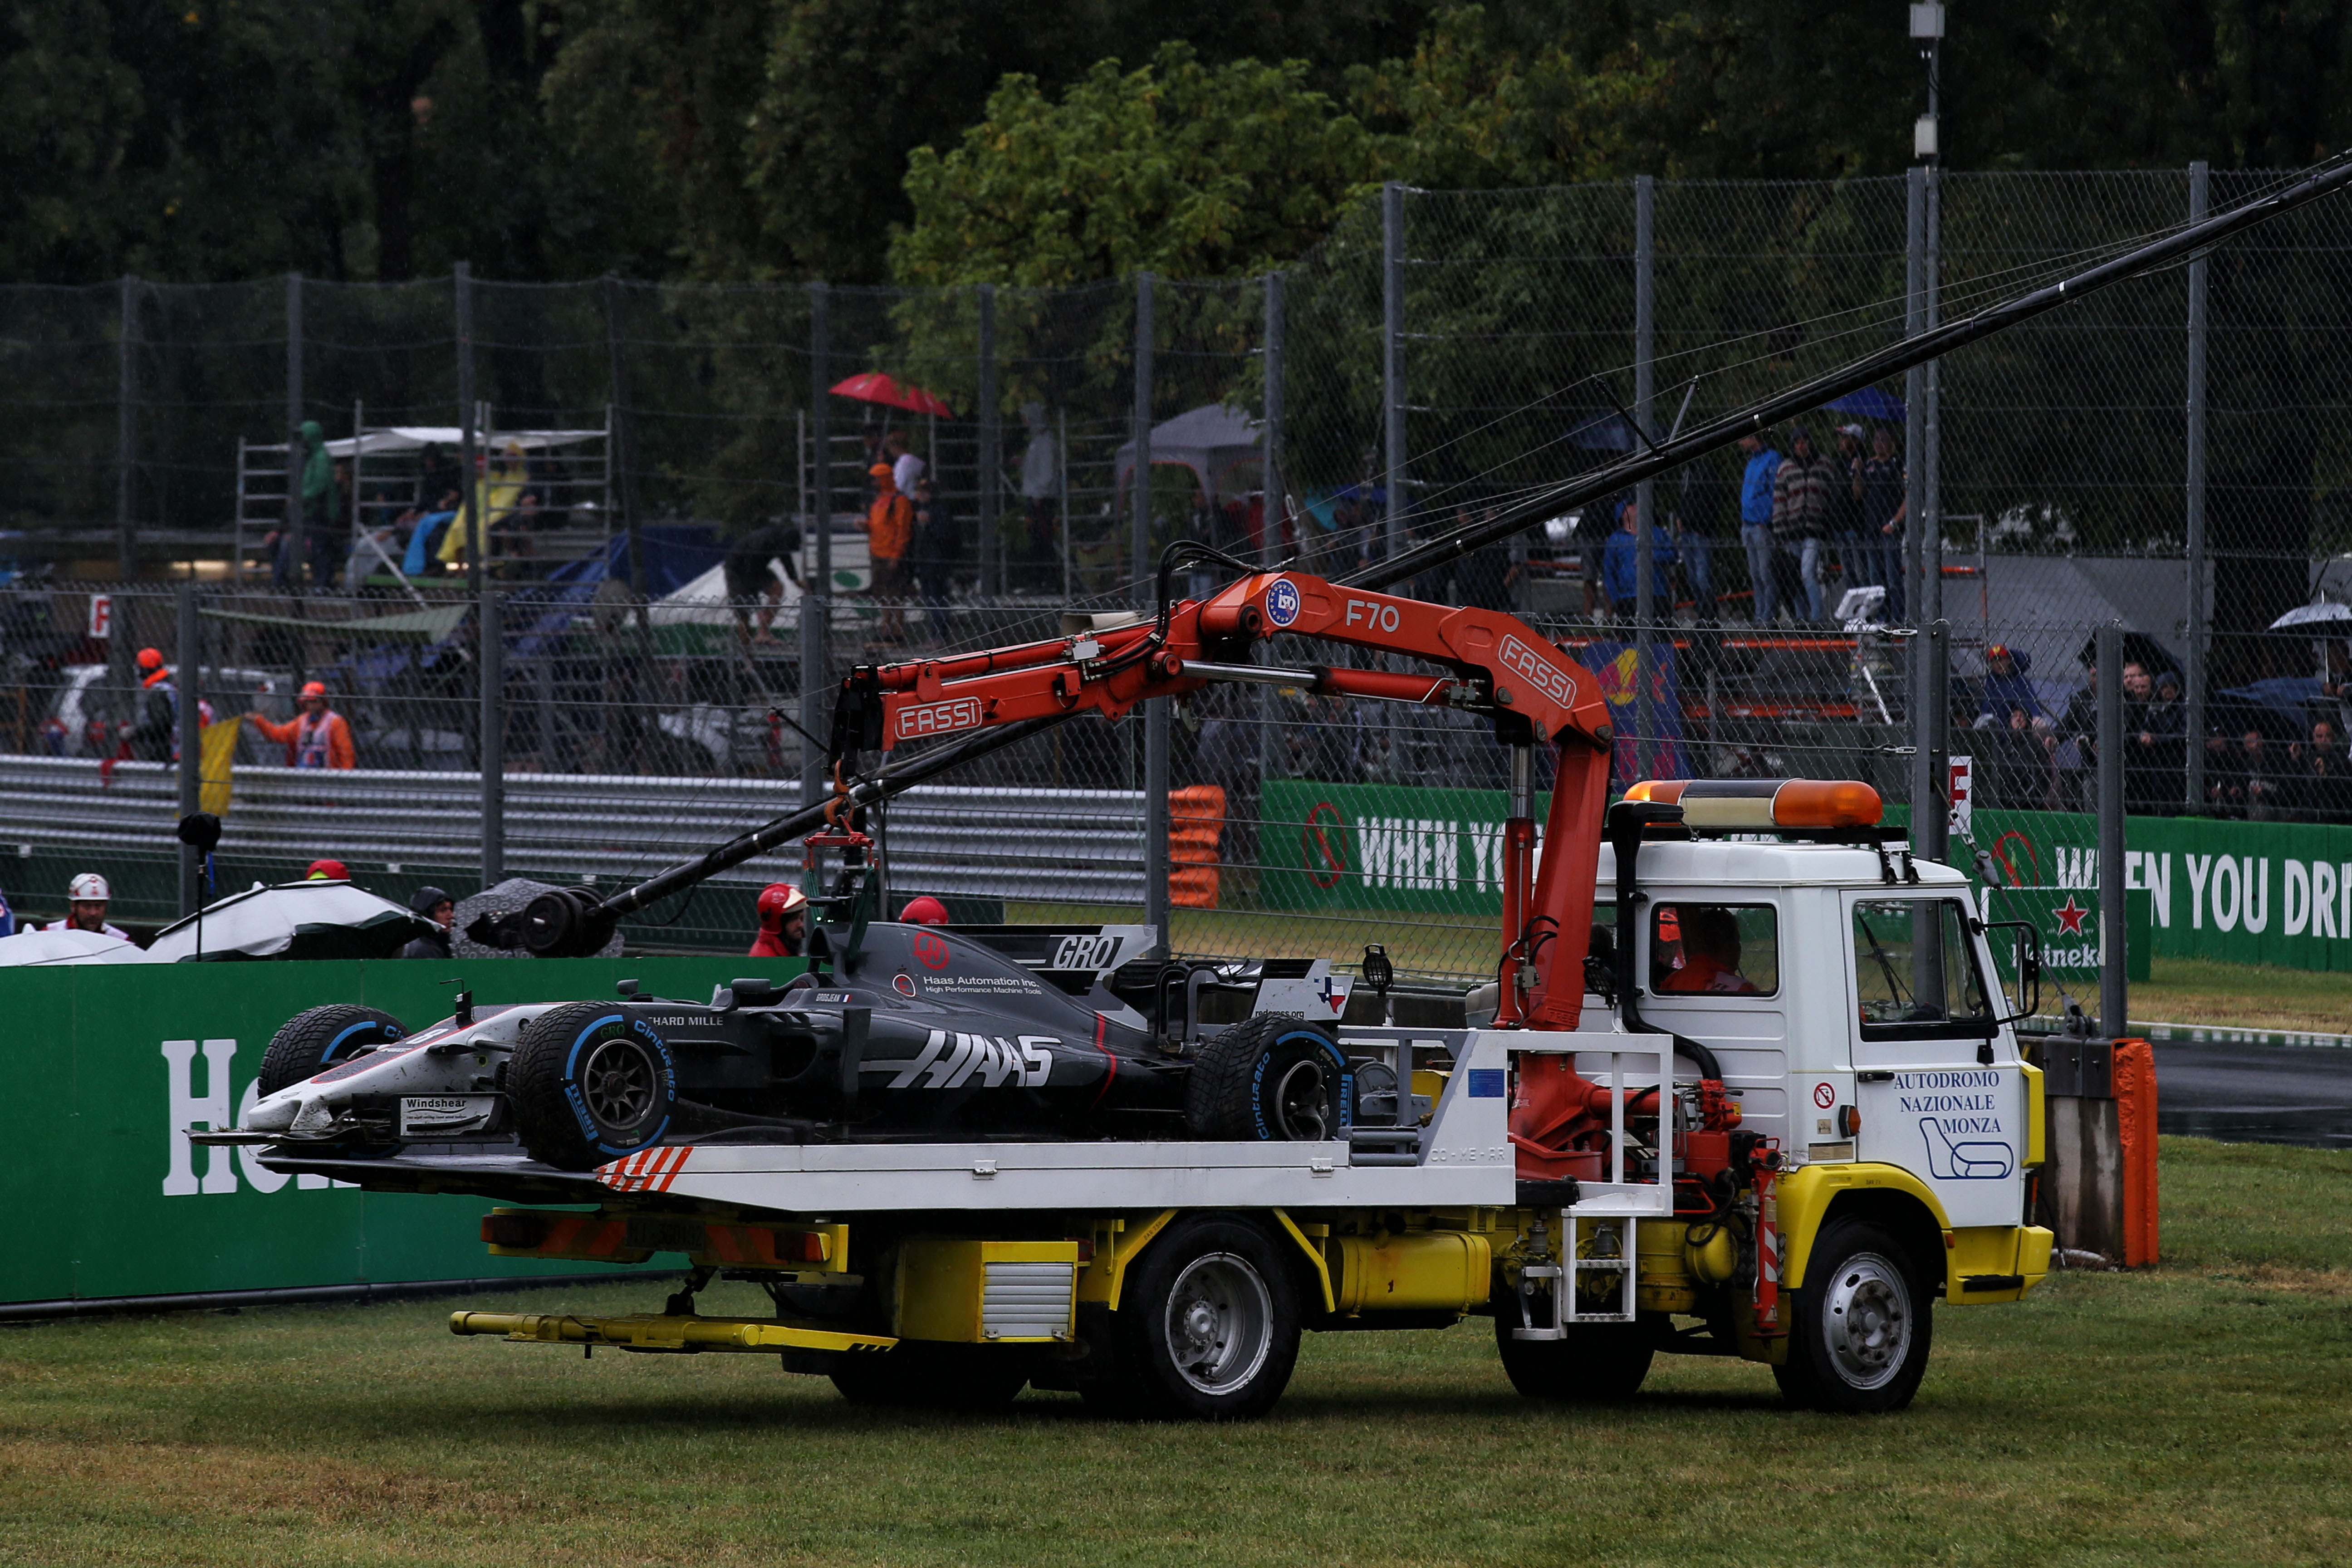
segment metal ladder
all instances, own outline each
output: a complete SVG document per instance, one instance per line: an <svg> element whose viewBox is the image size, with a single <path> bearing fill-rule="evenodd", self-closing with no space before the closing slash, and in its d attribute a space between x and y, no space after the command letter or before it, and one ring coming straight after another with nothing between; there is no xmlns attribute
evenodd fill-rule
<svg viewBox="0 0 2352 1568"><path fill-rule="evenodd" d="M1528 1311L1524 1284L1519 1306L1524 1324L1512 1331L1515 1340L1556 1341L1566 1338L1569 1326L1575 1323L1629 1322L1636 1320L1636 1245L1637 1219L1631 1215L1597 1220L1562 1212L1561 1263L1528 1265L1521 1269L1522 1282L1550 1281L1549 1321L1538 1322ZM1584 1273L1613 1272L1620 1274L1619 1307L1613 1311L1580 1310L1572 1280ZM1580 1233L1586 1227L1620 1227L1617 1256L1586 1258L1579 1255Z"/></svg>

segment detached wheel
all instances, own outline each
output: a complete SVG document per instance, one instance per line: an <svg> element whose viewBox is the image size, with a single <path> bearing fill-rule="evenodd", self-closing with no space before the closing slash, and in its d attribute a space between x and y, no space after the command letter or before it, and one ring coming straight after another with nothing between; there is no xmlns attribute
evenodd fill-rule
<svg viewBox="0 0 2352 1568"><path fill-rule="evenodd" d="M1497 1350L1506 1373L1515 1389L1524 1397L1552 1402L1619 1403L1635 1396L1652 1365L1655 1348L1648 1326L1643 1322L1569 1324L1566 1338L1556 1341L1518 1340L1512 1333L1521 1324L1512 1300L1497 1295L1495 1318Z"/></svg>
<svg viewBox="0 0 2352 1568"><path fill-rule="evenodd" d="M257 1080L259 1093L264 1097L306 1080L367 1050L397 1042L408 1033L401 1020L379 1010L351 1005L327 1005L302 1011L281 1026L266 1049Z"/></svg>
<svg viewBox="0 0 2352 1568"><path fill-rule="evenodd" d="M1187 1125L1196 1138L1214 1140L1319 1142L1344 1137L1350 1085L1347 1062L1335 1039L1324 1030L1295 1019L1260 1016L1223 1030L1202 1047L1187 1082Z"/></svg>
<svg viewBox="0 0 2352 1568"><path fill-rule="evenodd" d="M1788 1359L1774 1373L1785 1398L1801 1407L1842 1414L1877 1414L1907 1406L1924 1376L1932 1338L1930 1303L1903 1248L1881 1227L1863 1221L1835 1221L1821 1233L1807 1265L1807 1283L1793 1293Z"/></svg>
<svg viewBox="0 0 2352 1568"><path fill-rule="evenodd" d="M1253 1419L1276 1402L1295 1368L1302 1329L1289 1268L1263 1231L1239 1220L1208 1216L1177 1222L1152 1243L1125 1282L1119 1310L1110 1316L1118 1372L1116 1385L1088 1392L1090 1404L1106 1410L1152 1417L1215 1420Z"/></svg>
<svg viewBox="0 0 2352 1568"><path fill-rule="evenodd" d="M561 1169L588 1170L656 1144L667 1130L676 1106L676 1071L671 1049L652 1026L604 1004L583 1003L557 1007L526 1026L508 1072L509 1092L522 1144L534 1159Z"/></svg>

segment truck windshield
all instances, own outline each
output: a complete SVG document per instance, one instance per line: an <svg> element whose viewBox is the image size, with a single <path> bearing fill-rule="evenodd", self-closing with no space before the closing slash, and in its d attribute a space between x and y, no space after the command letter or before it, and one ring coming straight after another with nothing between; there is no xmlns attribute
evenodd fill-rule
<svg viewBox="0 0 2352 1568"><path fill-rule="evenodd" d="M1896 899L1863 900L1854 907L1853 931L1860 1017L1864 1039L1984 1035L1993 1027L1994 1016L1969 940L1966 908L1954 900Z"/></svg>
<svg viewBox="0 0 2352 1568"><path fill-rule="evenodd" d="M1778 987L1777 910L1771 906L1677 902L1654 907L1651 936L1649 989L1659 995L1694 994L1756 996L1774 995Z"/></svg>

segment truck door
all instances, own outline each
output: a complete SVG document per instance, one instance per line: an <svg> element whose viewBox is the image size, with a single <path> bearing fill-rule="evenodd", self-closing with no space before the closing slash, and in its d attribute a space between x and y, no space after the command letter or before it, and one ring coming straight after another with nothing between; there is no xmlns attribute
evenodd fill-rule
<svg viewBox="0 0 2352 1568"><path fill-rule="evenodd" d="M2019 1224L2021 1210L2026 1118L2022 1073L1998 1022L1998 995L1980 963L1969 908L1957 889L1949 893L1850 895L1848 927L1855 1089L1853 1119L1840 1106L1815 1106L1813 1114L1855 1142L1855 1158L1902 1166L1935 1190L1954 1226Z"/></svg>

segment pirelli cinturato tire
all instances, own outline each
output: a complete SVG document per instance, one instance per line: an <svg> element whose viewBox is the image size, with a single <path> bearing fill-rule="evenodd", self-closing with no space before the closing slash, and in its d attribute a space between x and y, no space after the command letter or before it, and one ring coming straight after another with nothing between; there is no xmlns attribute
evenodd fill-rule
<svg viewBox="0 0 2352 1568"><path fill-rule="evenodd" d="M563 1169L588 1170L656 1144L669 1127L676 1103L676 1073L672 1051L653 1026L606 1004L583 1003L556 1007L525 1026L508 1074L508 1088L520 1138L534 1159Z"/></svg>
<svg viewBox="0 0 2352 1568"><path fill-rule="evenodd" d="M1924 1375L1931 1343L1931 1300L1912 1260L1891 1235L1878 1226L1857 1220L1833 1220L1818 1236L1806 1264L1804 1285L1792 1293L1787 1361L1774 1371L1784 1397L1800 1407L1843 1414L1874 1414L1901 1409L1911 1401Z"/></svg>
<svg viewBox="0 0 2352 1568"><path fill-rule="evenodd" d="M385 1012L353 1005L328 1005L303 1010L281 1026L266 1049L257 1080L258 1092L265 1097L308 1079L365 1051L403 1039L407 1032L403 1022Z"/></svg>
<svg viewBox="0 0 2352 1568"><path fill-rule="evenodd" d="M1495 1317L1497 1350L1507 1375L1517 1392L1528 1398L1558 1402L1616 1403L1634 1397L1645 1378L1654 1359L1654 1344L1650 1326L1642 1322L1571 1323L1561 1340L1532 1341L1514 1337L1521 1318L1510 1300L1498 1295Z"/></svg>
<svg viewBox="0 0 2352 1568"><path fill-rule="evenodd" d="M1280 1398L1295 1366L1302 1333L1292 1268L1264 1230L1239 1218L1205 1215L1178 1220L1150 1244L1126 1275L1118 1310L1110 1315L1114 1378L1103 1387L1087 1389L1089 1404L1108 1412L1153 1418L1240 1420L1260 1416Z"/></svg>
<svg viewBox="0 0 2352 1568"><path fill-rule="evenodd" d="M1294 1018L1261 1015L1223 1030L1202 1046L1190 1073L1187 1089L1187 1124L1195 1136L1202 1139L1290 1142L1342 1138L1350 1090L1346 1059L1333 1037L1324 1029Z"/></svg>

